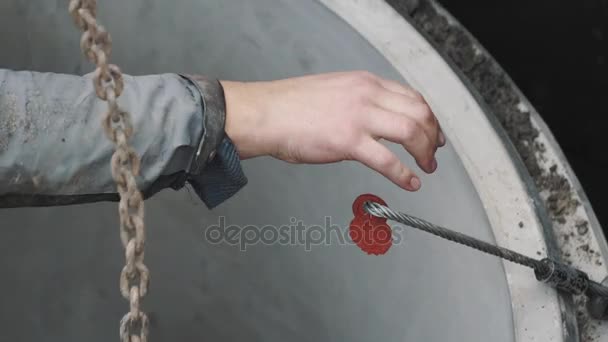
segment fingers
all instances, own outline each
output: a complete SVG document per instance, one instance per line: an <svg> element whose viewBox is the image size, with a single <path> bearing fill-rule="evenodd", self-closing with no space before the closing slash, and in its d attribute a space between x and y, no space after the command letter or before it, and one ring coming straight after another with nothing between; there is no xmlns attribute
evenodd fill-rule
<svg viewBox="0 0 608 342"><path fill-rule="evenodd" d="M429 140L433 143L434 146L439 146L439 126L436 117L428 105L424 102L417 101L409 97L390 91L383 91L375 96L374 100L377 105L385 110L406 116L414 120L424 131Z"/></svg>
<svg viewBox="0 0 608 342"><path fill-rule="evenodd" d="M445 137L441 131L438 121L431 109L421 94L413 89L397 82L381 78L369 73L363 73L357 76L366 81L367 86L360 88L367 92L370 106L367 110L365 125L372 137L385 139L402 145L416 160L421 169L428 173L434 172L438 166L434 155L438 147L445 145Z"/></svg>
<svg viewBox="0 0 608 342"><path fill-rule="evenodd" d="M397 156L386 147L379 142L371 138L361 143L353 155L354 159L362 163L368 167L376 171L384 176L400 187L409 191L417 191L421 186L420 180L411 170L401 163Z"/></svg>
<svg viewBox="0 0 608 342"><path fill-rule="evenodd" d="M397 82L387 79L379 78L378 81L382 87L392 92L404 95L409 97L420 102L424 102L423 96L417 91L409 87Z"/></svg>
<svg viewBox="0 0 608 342"><path fill-rule="evenodd" d="M440 127L439 136L439 147L444 147L447 141L443 132Z"/></svg>
<svg viewBox="0 0 608 342"><path fill-rule="evenodd" d="M391 80L378 78L379 85L390 92L383 92L383 96L376 98L378 105L394 112L408 114L404 112L407 108L408 104L416 104L415 106L421 105L418 110L411 113L415 115L419 122L425 129L430 138L437 141L437 146L441 147L446 144L446 140L436 117L433 113L422 95L414 89Z"/></svg>
<svg viewBox="0 0 608 342"><path fill-rule="evenodd" d="M429 138L422 127L414 120L407 116L379 109L369 117L370 121L367 125L372 136L400 144L413 156L421 169L428 173L434 172L437 167L437 162L434 156L436 149L436 145L434 141Z"/></svg>

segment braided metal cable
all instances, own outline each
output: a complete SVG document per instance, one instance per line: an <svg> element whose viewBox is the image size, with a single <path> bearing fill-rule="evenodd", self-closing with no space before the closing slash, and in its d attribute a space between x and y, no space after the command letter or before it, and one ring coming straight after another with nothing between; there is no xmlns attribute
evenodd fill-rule
<svg viewBox="0 0 608 342"><path fill-rule="evenodd" d="M547 259L543 260L537 260L518 253L477 239L464 234L441 227L416 217L399 212L396 212L386 206L373 202L366 202L363 207L366 212L373 216L392 220L426 232L453 242L461 244L475 249L513 262L534 269L537 275L541 278L551 275L554 271L551 267L552 263L546 263ZM586 280L586 284L580 292L570 291L576 294L582 294L582 292L591 297L601 297L608 298L608 287L592 280ZM557 286L563 290L564 287Z"/></svg>
<svg viewBox="0 0 608 342"><path fill-rule="evenodd" d="M453 242L461 244L475 249L510 261L533 269L537 272L544 274L550 271L545 263L510 250L491 244L452 230L438 226L426 221L400 212L396 212L389 208L380 204L373 202L366 202L363 207L368 213L374 216L389 219L429 233Z"/></svg>
<svg viewBox="0 0 608 342"><path fill-rule="evenodd" d="M586 293L589 297L596 296L607 298L608 298L608 288L605 286L601 284L591 280L589 280L588 287Z"/></svg>

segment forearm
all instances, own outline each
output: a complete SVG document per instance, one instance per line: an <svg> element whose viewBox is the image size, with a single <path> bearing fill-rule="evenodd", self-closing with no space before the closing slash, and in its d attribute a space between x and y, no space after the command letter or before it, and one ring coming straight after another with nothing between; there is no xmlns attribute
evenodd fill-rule
<svg viewBox="0 0 608 342"><path fill-rule="evenodd" d="M101 129L101 121L107 105L96 97L90 77L0 70L0 207L60 205L118 199L109 163L114 148ZM234 172L238 177L228 180L233 186L232 192L209 194L208 186L203 179L205 172L214 173L214 169L222 169L221 161L207 163L208 158L216 148L231 150L229 141L223 144L222 107L219 84L200 82L196 84L178 75L166 74L162 75L131 77L125 75L125 90L118 100L121 108L130 112L135 132L131 142L142 162L138 184L146 197L167 187L181 188L187 180L195 184L195 188L203 200L209 196L215 198L206 204L213 206L240 188L246 182L238 164ZM205 105L205 95L210 95L209 99ZM239 158L228 153L229 158ZM210 92L205 94L198 90Z"/></svg>
<svg viewBox="0 0 608 342"><path fill-rule="evenodd" d="M421 170L431 174L437 167L435 151L447 143L436 117L422 95L407 86L364 72L313 75L279 81L248 83L211 81L174 75L126 77L124 91L118 102L131 114L136 131L131 142L142 161L139 185L146 198L167 187L178 189L188 182L208 207L214 207L232 195L246 184L237 150L246 158L268 155L293 163L329 163L347 160L356 160L375 170L405 190L417 191L422 184L416 174L379 140L386 140L400 144L413 156ZM90 78L52 74L20 73L0 70L0 207L68 204L117 199L109 165L113 148L100 127L106 104L96 98Z"/></svg>

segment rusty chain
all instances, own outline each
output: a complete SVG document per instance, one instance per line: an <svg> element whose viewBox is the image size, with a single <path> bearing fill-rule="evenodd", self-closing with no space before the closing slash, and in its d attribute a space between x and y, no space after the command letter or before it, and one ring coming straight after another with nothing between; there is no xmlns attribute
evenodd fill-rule
<svg viewBox="0 0 608 342"><path fill-rule="evenodd" d="M130 310L122 319L120 325L120 337L123 342L146 342L148 332L148 317L140 308L140 302L147 292L149 280L149 272L144 263L145 230L144 225L144 202L142 194L138 189L135 177L139 174L140 161L135 151L127 142L133 133L130 114L119 107L117 100L124 88L124 82L121 71L115 64L109 64L112 43L110 34L96 21L96 0L70 0L69 11L76 24L83 32L80 43L82 51L89 61L97 65L93 77L93 84L98 97L107 102L108 108L102 121L105 134L114 143L115 149L111 159L111 169L120 197L119 208L121 241L125 249L126 264L120 275L120 292L130 303Z"/></svg>

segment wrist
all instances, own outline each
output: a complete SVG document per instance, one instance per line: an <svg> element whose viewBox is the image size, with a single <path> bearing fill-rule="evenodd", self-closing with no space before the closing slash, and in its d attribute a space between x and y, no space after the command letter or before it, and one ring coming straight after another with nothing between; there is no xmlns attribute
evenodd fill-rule
<svg viewBox="0 0 608 342"><path fill-rule="evenodd" d="M227 135L233 142L238 152L241 159L245 159L272 154L271 133L264 130L268 125L262 101L263 95L259 90L261 83L251 83L228 81L220 81L224 89L226 105L226 126L225 130Z"/></svg>

